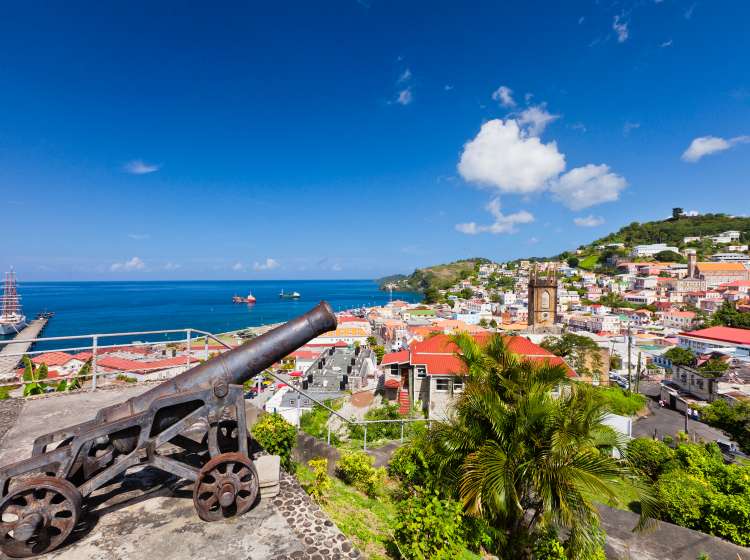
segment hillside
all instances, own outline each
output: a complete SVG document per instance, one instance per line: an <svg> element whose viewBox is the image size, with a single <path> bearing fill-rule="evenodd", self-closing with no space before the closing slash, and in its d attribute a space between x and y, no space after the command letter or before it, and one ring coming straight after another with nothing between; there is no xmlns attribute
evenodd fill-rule
<svg viewBox="0 0 750 560"><path fill-rule="evenodd" d="M683 247L683 237L715 235L728 230L736 230L743 232L745 242L750 238L750 218L742 217L734 217L723 214L705 214L696 216L682 216L661 221L655 221L643 223L634 222L613 233L592 242L589 247L593 248L611 243L622 243L630 247L641 244L662 243Z"/></svg>
<svg viewBox="0 0 750 560"><path fill-rule="evenodd" d="M378 279L381 289L386 289L388 284L393 284L395 289L414 291L423 291L430 287L445 289L462 279L469 277L475 270L478 265L490 262L487 258L468 258L445 264L441 264L417 269L409 276L399 275L394 275Z"/></svg>

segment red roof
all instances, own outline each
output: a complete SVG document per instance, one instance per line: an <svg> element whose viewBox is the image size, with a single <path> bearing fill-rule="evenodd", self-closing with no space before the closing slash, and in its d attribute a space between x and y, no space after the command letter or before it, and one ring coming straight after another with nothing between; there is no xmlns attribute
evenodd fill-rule
<svg viewBox="0 0 750 560"><path fill-rule="evenodd" d="M63 365L71 360L74 357L64 352L55 351L42 354L32 358L32 363L39 365L43 363L50 367Z"/></svg>
<svg viewBox="0 0 750 560"><path fill-rule="evenodd" d="M289 355L296 359L309 360L313 360L317 358L323 352L320 350L315 351L311 350L298 350Z"/></svg>
<svg viewBox="0 0 750 560"><path fill-rule="evenodd" d="M452 374L464 374L462 362L455 354L458 349L448 335L437 335L423 341L412 344L410 351L409 363L413 365L425 365L429 375ZM553 365L563 365L567 367L569 377L575 377L575 373L564 360L525 338L520 336L506 336L505 340L509 350L526 358L536 361L541 360ZM492 333L483 332L472 335L478 342L485 343Z"/></svg>
<svg viewBox="0 0 750 560"><path fill-rule="evenodd" d="M304 348L323 347L327 348L334 347L348 347L347 343L343 341L338 341L334 343L316 343L306 344Z"/></svg>
<svg viewBox="0 0 750 560"><path fill-rule="evenodd" d="M99 366L115 370L122 371L142 372L167 368L186 364L186 357L177 357L153 361L140 361L132 360L111 356L100 357L97 362Z"/></svg>
<svg viewBox="0 0 750 560"><path fill-rule="evenodd" d="M744 345L750 345L750 329L743 329L721 326L717 326L688 332L681 332L679 336L686 336L694 338L701 338L705 339Z"/></svg>
<svg viewBox="0 0 750 560"><path fill-rule="evenodd" d="M385 365L401 363L405 363L409 362L410 353L407 349L402 351L389 353L384 355L380 365Z"/></svg>
<svg viewBox="0 0 750 560"><path fill-rule="evenodd" d="M293 371L288 375L291 377L301 377L303 374L303 372L299 371Z"/></svg>

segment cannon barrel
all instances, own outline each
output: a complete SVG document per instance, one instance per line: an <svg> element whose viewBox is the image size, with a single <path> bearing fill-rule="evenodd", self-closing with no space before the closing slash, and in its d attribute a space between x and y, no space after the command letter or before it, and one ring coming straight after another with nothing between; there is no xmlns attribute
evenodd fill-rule
<svg viewBox="0 0 750 560"><path fill-rule="evenodd" d="M337 319L328 303L322 301L315 308L260 336L245 344L186 371L142 394L104 411L104 421L114 421L147 410L154 401L163 396L212 387L216 390L221 390L220 385L241 384L269 367L301 346L323 333L335 329L337 325Z"/></svg>

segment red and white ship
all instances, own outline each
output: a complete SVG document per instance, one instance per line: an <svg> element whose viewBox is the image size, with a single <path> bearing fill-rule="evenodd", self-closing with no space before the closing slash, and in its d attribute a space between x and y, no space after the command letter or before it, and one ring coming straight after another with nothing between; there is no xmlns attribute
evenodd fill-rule
<svg viewBox="0 0 750 560"><path fill-rule="evenodd" d="M26 318L22 313L20 302L20 297L17 292L15 272L12 270L6 273L5 278L3 295L0 298L0 335L11 334L16 334L27 325Z"/></svg>
<svg viewBox="0 0 750 560"><path fill-rule="evenodd" d="M234 295L232 299L233 303L243 303L252 304L256 302L256 299L251 292L248 292L248 295L245 297Z"/></svg>

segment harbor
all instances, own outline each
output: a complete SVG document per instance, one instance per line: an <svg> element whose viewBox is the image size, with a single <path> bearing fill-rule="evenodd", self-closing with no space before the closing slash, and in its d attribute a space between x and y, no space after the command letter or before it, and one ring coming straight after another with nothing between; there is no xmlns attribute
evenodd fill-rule
<svg viewBox="0 0 750 560"><path fill-rule="evenodd" d="M12 339L13 341L3 345L2 349L0 349L0 380L12 377L15 377L15 371L21 361L23 354L28 352L33 343L33 339L38 338L49 321L49 316L43 315L28 323L28 325L19 331L17 335Z"/></svg>

